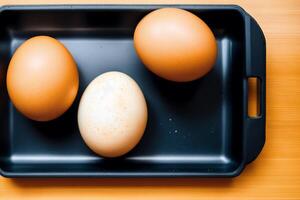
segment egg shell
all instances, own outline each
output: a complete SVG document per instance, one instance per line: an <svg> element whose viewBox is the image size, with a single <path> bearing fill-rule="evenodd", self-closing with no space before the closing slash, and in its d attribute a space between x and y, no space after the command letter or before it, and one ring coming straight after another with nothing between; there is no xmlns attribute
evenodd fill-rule
<svg viewBox="0 0 300 200"><path fill-rule="evenodd" d="M168 80L179 82L183 82L192 81L201 77L208 73L212 68L216 60L217 52L217 47L216 40L212 32L205 22L195 15L188 11L176 8L163 8L154 11L145 16L138 24L134 33L134 46L139 57L146 67L151 71L157 75Z"/></svg>
<svg viewBox="0 0 300 200"><path fill-rule="evenodd" d="M25 41L14 53L9 64L7 74L7 87L8 93L12 102L17 109L26 116L31 119L39 121L47 121L52 120L60 116L70 108L77 94L79 83L79 77L76 64L72 56L65 46L57 40L48 36L36 36Z"/></svg>
<svg viewBox="0 0 300 200"><path fill-rule="evenodd" d="M126 74L119 72L107 72L95 78L88 86L85 90L81 98L78 111L78 124L81 135L88 147L96 153L105 157L117 157L125 154L135 147L142 137L146 127L147 121L147 105L143 93L135 81Z"/></svg>

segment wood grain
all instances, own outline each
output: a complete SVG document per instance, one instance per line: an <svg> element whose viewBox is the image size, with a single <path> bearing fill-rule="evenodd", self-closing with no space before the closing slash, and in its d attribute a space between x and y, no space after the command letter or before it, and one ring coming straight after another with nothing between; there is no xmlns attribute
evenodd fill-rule
<svg viewBox="0 0 300 200"><path fill-rule="evenodd" d="M244 1L240 0L232 1L221 0L191 1L168 0L160 1L154 0L148 1L126 0L120 1L110 0L88 0L89 3L145 3L149 4L156 3L186 3L199 4L203 3L236 4L240 5L256 19L264 31L267 41L267 137L265 146L258 159L248 166L239 177L232 179L21 179L13 180L0 177L0 199L6 200L23 199L103 199L209 199L262 199L266 200L285 199L300 199L300 68L300 0L260 0ZM0 4L82 3L88 3L84 0L47 0L43 1L33 0L0 0Z"/></svg>

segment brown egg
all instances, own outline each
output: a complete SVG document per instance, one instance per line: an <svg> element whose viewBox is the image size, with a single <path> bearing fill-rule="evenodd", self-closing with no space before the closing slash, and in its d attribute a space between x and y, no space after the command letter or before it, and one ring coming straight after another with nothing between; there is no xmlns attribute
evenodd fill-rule
<svg viewBox="0 0 300 200"><path fill-rule="evenodd" d="M47 36L38 36L27 40L16 50L9 64L7 75L7 85L8 93L12 102L17 109L26 116L31 119L39 121L46 121L54 119L62 115L72 104L77 94L79 83L79 77L76 64L72 56L62 43L55 39Z"/></svg>
<svg viewBox="0 0 300 200"><path fill-rule="evenodd" d="M161 77L170 80L180 82L192 81L201 77L211 70L216 60L217 52L217 46L215 38L209 27L197 16L185 10L174 8L163 8L154 11L144 17L137 26L134 35L134 46L139 57L149 70Z"/></svg>

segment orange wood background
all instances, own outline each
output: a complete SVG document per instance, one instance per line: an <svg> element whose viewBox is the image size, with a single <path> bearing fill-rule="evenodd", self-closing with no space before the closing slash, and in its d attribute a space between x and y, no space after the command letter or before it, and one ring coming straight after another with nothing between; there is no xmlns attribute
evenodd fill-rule
<svg viewBox="0 0 300 200"><path fill-rule="evenodd" d="M267 118L266 129L267 135L265 147L257 160L250 164L239 177L231 179L195 179L191 178L185 179L77 179L18 179L14 180L0 177L0 200L31 199L70 199L74 200L81 199L178 199L262 199L266 200L285 199L300 199L300 0L251 0L247 1L239 0L198 0L181 1L177 0L166 0L162 1L154 0L149 1L127 0L91 0L87 1L81 0L0 0L0 4L19 4L98 3L145 3L149 4L156 3L185 3L202 4L206 3L237 4L241 6L256 19L264 31L267 42Z"/></svg>

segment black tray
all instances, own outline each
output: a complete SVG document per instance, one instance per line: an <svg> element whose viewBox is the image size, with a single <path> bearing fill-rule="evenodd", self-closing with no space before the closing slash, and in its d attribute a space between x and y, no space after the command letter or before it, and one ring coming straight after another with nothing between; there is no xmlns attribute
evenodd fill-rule
<svg viewBox="0 0 300 200"><path fill-rule="evenodd" d="M1 8L0 17L0 67L0 91L0 171L3 176L10 177L40 176L51 177L163 177L196 176L237 176L247 163L255 159L264 145L265 135L265 38L257 23L244 10L237 6L211 5L168 5L168 7L179 7L190 11L201 17L210 27L218 40L218 58L214 69L206 76L199 80L189 83L179 84L163 80L146 70L137 56L132 41L134 29L143 16L153 10L165 6L131 5L62 5L58 6L6 6ZM27 39L36 35L47 35L57 38L70 50L78 65L80 76L80 89L76 100L71 109L60 118L54 121L45 123L35 122L24 117L14 108L7 95L6 82L6 72L9 61L16 48ZM147 101L149 112L149 121L143 138L135 149L123 157L114 159L104 159L92 153L81 139L77 125L77 114L78 102L84 90L90 81L101 73L113 70L117 70L127 73L137 81L143 91ZM258 77L260 81L260 116L251 119L247 114L247 77Z"/></svg>

